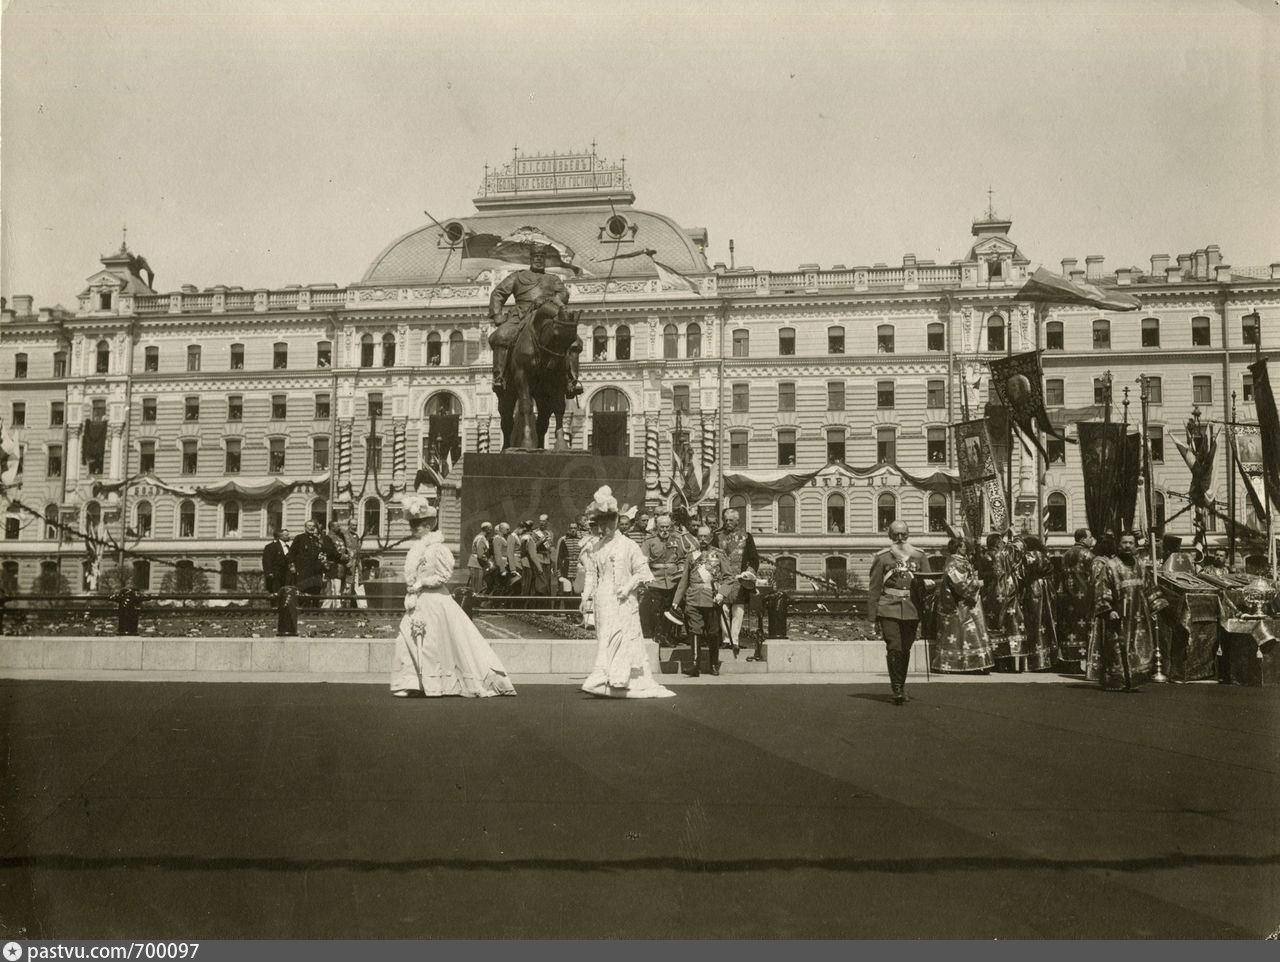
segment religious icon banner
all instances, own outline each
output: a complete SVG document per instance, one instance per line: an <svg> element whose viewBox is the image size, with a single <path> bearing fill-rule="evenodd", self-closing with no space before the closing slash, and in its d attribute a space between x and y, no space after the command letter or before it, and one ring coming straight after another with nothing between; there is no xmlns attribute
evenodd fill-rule
<svg viewBox="0 0 1280 962"><path fill-rule="evenodd" d="M1036 428L1053 437L1065 440L1065 436L1052 424L1045 406L1039 352L1032 351L991 360L990 364L992 389L1009 412L1016 427L1039 450L1047 462L1048 456L1041 446L1036 434Z"/></svg>
<svg viewBox="0 0 1280 962"><path fill-rule="evenodd" d="M1250 506L1256 520L1264 525L1267 515L1265 490L1263 486L1264 462L1262 433L1259 427L1238 425L1231 428L1230 437L1234 452L1234 459L1245 488Z"/></svg>
<svg viewBox="0 0 1280 962"><path fill-rule="evenodd" d="M961 500L970 535L976 537L986 529L984 514L989 512L992 530L1004 531L1009 525L1008 508L996 466L985 419L976 419L953 424L960 474Z"/></svg>

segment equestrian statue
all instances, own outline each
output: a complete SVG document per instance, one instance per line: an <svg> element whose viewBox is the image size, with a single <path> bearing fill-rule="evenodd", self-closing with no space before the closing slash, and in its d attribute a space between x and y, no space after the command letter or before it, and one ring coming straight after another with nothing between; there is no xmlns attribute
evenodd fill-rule
<svg viewBox="0 0 1280 962"><path fill-rule="evenodd" d="M489 319L496 325L488 337L493 353L493 391L497 394L505 449L542 450L550 421L554 416L556 447L560 447L562 421L566 399L580 395L583 389L579 379L579 358L583 344L577 333L578 314L567 311L569 292L560 277L545 271L546 253L541 245L531 247L529 268L510 275L495 287L489 302ZM509 298L513 304L503 309Z"/></svg>

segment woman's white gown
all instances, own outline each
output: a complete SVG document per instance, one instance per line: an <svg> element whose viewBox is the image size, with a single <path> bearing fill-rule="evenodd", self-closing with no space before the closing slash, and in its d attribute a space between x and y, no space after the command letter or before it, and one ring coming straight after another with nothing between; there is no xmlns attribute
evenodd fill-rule
<svg viewBox="0 0 1280 962"><path fill-rule="evenodd" d="M651 675L639 618L637 592L639 586L654 579L640 548L633 540L615 531L609 538L596 541L591 547L586 563L583 599L592 603L598 643L594 668L582 686L584 692L603 697L652 698L674 697L675 693L657 683ZM621 602L618 598L620 590L624 595Z"/></svg>
<svg viewBox="0 0 1280 962"><path fill-rule="evenodd" d="M447 585L456 563L439 532L432 532L411 546L405 562L404 575L407 588L404 616L400 625L390 683L391 690L415 692L431 697L447 696L484 697L516 693L499 658L449 593Z"/></svg>

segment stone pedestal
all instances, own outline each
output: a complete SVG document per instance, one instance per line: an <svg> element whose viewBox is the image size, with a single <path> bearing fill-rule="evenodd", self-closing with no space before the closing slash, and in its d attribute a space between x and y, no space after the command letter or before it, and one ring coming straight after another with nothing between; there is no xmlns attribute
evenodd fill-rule
<svg viewBox="0 0 1280 962"><path fill-rule="evenodd" d="M543 452L486 454L466 453L463 463L462 507L459 567L469 561L471 545L483 520L496 525L505 520L514 527L524 520L536 521L540 514L548 514L552 532L557 541L565 532L569 523L581 514L597 489L603 485L610 485L621 506L644 505L643 459L628 457L597 457L583 452Z"/></svg>

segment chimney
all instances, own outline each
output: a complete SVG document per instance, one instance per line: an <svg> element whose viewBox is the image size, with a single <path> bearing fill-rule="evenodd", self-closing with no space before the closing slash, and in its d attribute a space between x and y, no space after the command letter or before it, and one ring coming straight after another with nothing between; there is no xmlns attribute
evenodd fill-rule
<svg viewBox="0 0 1280 962"><path fill-rule="evenodd" d="M33 311L33 295L15 295L13 299L13 309L17 317L28 317L32 315Z"/></svg>
<svg viewBox="0 0 1280 962"><path fill-rule="evenodd" d="M1170 266L1166 268L1166 281L1169 283L1179 283L1184 277L1182 270L1179 266Z"/></svg>
<svg viewBox="0 0 1280 962"><path fill-rule="evenodd" d="M1150 260L1151 266L1151 275L1158 280L1164 277L1169 263L1170 257L1166 254L1152 255Z"/></svg>
<svg viewBox="0 0 1280 962"><path fill-rule="evenodd" d="M1130 268L1119 268L1116 272L1117 282L1119 286L1127 286L1131 285L1133 276L1135 272Z"/></svg>
<svg viewBox="0 0 1280 962"><path fill-rule="evenodd" d="M1209 245L1206 249L1208 257L1208 268L1212 274L1222 262L1222 257L1220 247L1216 245Z"/></svg>
<svg viewBox="0 0 1280 962"><path fill-rule="evenodd" d="M1195 274L1195 278L1201 280L1205 280L1209 279L1208 256L1206 249L1199 249L1194 254Z"/></svg>
<svg viewBox="0 0 1280 962"><path fill-rule="evenodd" d="M1102 276L1104 259L1103 255L1087 255L1085 260L1087 268L1086 276L1090 279L1097 279Z"/></svg>
<svg viewBox="0 0 1280 962"><path fill-rule="evenodd" d="M1230 283L1232 278L1230 265L1222 264L1215 264L1212 269L1215 273L1215 280L1220 283Z"/></svg>
<svg viewBox="0 0 1280 962"><path fill-rule="evenodd" d="M1064 258L1061 262L1061 272L1063 276L1070 276L1076 267L1077 261L1075 258Z"/></svg>
<svg viewBox="0 0 1280 962"><path fill-rule="evenodd" d="M1086 275L1086 271L1082 269L1073 269L1070 273L1069 277L1073 281L1079 282L1084 280Z"/></svg>
<svg viewBox="0 0 1280 962"><path fill-rule="evenodd" d="M1177 258L1177 265L1183 279L1189 279L1194 265L1194 254L1179 254Z"/></svg>

